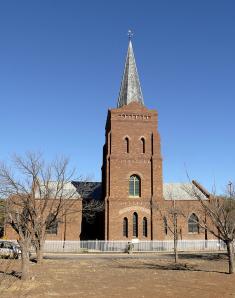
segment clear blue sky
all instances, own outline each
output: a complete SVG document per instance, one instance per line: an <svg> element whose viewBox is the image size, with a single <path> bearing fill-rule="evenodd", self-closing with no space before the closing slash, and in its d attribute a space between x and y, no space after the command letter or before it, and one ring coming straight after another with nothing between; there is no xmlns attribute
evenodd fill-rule
<svg viewBox="0 0 235 298"><path fill-rule="evenodd" d="M180 182L186 180L185 167L189 172L191 177L198 180L210 189L215 182L220 190L230 180L235 181L235 143L234 139L235 121L235 1L220 0L148 1L48 1L5 1L1 0L0 5L0 132L1 136L0 159L8 159L13 152L21 154L29 150L43 152L46 159L50 160L57 155L69 156L72 164L83 175L90 175L98 182L101 178L102 148L104 141L104 127L108 108L115 107L119 90L127 47L127 32L130 27L134 32L133 44L146 107L157 109L159 113L159 129L161 134L164 177L164 182Z"/></svg>

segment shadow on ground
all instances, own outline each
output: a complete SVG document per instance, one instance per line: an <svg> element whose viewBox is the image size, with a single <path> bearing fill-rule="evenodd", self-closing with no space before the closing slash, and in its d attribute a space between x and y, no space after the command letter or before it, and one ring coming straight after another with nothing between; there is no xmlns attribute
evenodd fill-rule
<svg viewBox="0 0 235 298"><path fill-rule="evenodd" d="M182 260L190 260L197 259L218 261L222 260L226 260L227 258L226 254L222 253L205 254L201 254L190 253L186 254L179 254L179 259Z"/></svg>
<svg viewBox="0 0 235 298"><path fill-rule="evenodd" d="M5 276L3 275L8 276L12 276L19 279L21 278L21 272L18 272L14 270L13 270L9 272L0 271L0 277Z"/></svg>
<svg viewBox="0 0 235 298"><path fill-rule="evenodd" d="M207 272L223 274L228 274L227 272L215 270L210 270L203 268L199 268L198 265L193 265L185 263L182 262L184 258L180 258L180 262L179 263L159 264L149 263L145 263L133 265L125 265L119 264L114 267L119 268L121 268L126 270L131 269L137 270L140 269L144 269L163 270L168 270L173 271L171 270L180 271L199 272ZM191 255L186 255L185 260L190 259ZM193 256L191 259L196 259L196 255L192 255ZM212 259L208 259L208 258L205 260L215 260L214 258ZM201 258L200 254L197 258Z"/></svg>

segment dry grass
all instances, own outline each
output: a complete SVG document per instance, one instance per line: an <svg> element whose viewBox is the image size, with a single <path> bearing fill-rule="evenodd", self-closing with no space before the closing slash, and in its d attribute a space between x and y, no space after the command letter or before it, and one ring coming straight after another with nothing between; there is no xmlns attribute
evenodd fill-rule
<svg viewBox="0 0 235 298"><path fill-rule="evenodd" d="M1 297L94 297L194 297L235 297L235 276L226 274L227 266L226 260L222 257L197 257L193 255L184 255L180 260L180 264L175 266L169 258L144 258L139 259L129 258L119 258L121 259L99 257L90 259L86 258L73 260L45 260L45 263L39 266L32 263L32 270L33 280L23 284L20 280L16 280L14 284L3 293L1 291ZM17 262L13 265L17 266Z"/></svg>

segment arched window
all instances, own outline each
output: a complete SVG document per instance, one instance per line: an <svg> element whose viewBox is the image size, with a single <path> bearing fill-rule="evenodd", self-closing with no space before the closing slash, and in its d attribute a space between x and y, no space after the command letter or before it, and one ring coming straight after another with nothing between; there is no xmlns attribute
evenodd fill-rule
<svg viewBox="0 0 235 298"><path fill-rule="evenodd" d="M109 138L109 152L111 155L112 143L112 136L110 131Z"/></svg>
<svg viewBox="0 0 235 298"><path fill-rule="evenodd" d="M164 232L166 236L168 233L168 229L167 220L165 216L164 215L163 221L164 227Z"/></svg>
<svg viewBox="0 0 235 298"><path fill-rule="evenodd" d="M46 229L46 233L49 234L57 234L58 227L58 223L57 219L55 219L53 214L49 214L48 218L47 216Z"/></svg>
<svg viewBox="0 0 235 298"><path fill-rule="evenodd" d="M143 138L141 138L141 153L145 153L145 139Z"/></svg>
<svg viewBox="0 0 235 298"><path fill-rule="evenodd" d="M153 156L154 151L153 153L153 134L151 134L151 153Z"/></svg>
<svg viewBox="0 0 235 298"><path fill-rule="evenodd" d="M199 233L199 221L197 216L193 213L193 215L192 213L188 220L188 232L191 233Z"/></svg>
<svg viewBox="0 0 235 298"><path fill-rule="evenodd" d="M138 237L138 215L135 211L135 213L133 213L133 237Z"/></svg>
<svg viewBox="0 0 235 298"><path fill-rule="evenodd" d="M132 175L131 177L130 175L129 184L129 196L140 197L141 187L141 182L140 177L136 175Z"/></svg>
<svg viewBox="0 0 235 298"><path fill-rule="evenodd" d="M125 152L128 153L129 153L129 139L130 138L126 137L124 143L125 141Z"/></svg>
<svg viewBox="0 0 235 298"><path fill-rule="evenodd" d="M125 217L123 220L123 235L124 237L128 237L128 219Z"/></svg>
<svg viewBox="0 0 235 298"><path fill-rule="evenodd" d="M146 237L147 237L147 231L148 233L147 228L147 219L145 216L143 219L143 236Z"/></svg>

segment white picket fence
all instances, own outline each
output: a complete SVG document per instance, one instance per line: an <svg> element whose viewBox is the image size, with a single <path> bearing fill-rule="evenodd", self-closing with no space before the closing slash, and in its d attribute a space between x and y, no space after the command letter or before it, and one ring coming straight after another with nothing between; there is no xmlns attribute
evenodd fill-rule
<svg viewBox="0 0 235 298"><path fill-rule="evenodd" d="M56 252L60 253L64 252L68 253L91 252L126 252L128 245L129 241L107 241L103 240L87 241L54 241L46 240L45 245L44 252ZM224 242L216 240L178 240L178 251L217 251L223 251L227 249ZM133 252L172 252L174 247L173 241L140 241L133 244Z"/></svg>

